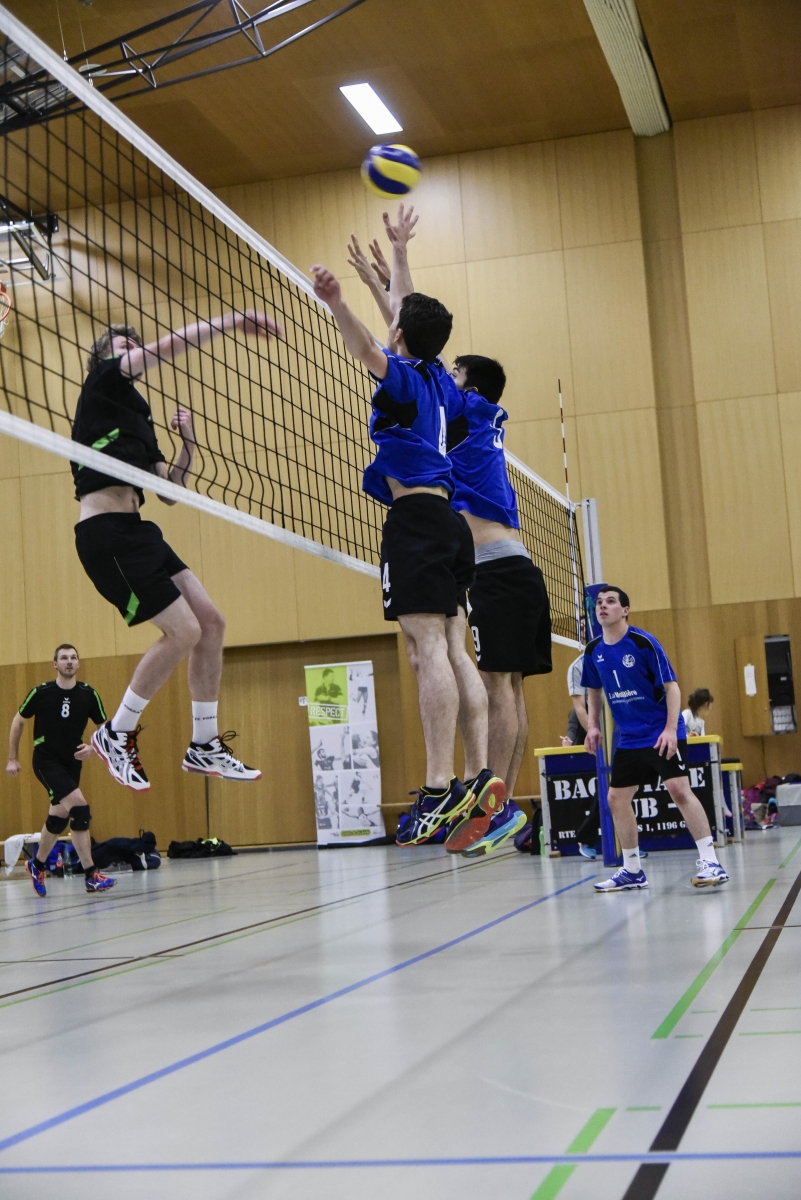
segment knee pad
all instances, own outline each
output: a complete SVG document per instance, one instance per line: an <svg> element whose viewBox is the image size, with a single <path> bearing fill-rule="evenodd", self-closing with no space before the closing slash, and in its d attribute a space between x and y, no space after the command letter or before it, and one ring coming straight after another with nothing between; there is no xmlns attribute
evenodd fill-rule
<svg viewBox="0 0 801 1200"><path fill-rule="evenodd" d="M85 831L89 829L91 817L90 806L87 804L74 807L71 811L70 816L71 827L73 831Z"/></svg>
<svg viewBox="0 0 801 1200"><path fill-rule="evenodd" d="M58 835L64 831L69 823L69 817L62 818L56 815L48 815L45 825L46 830L51 834Z"/></svg>

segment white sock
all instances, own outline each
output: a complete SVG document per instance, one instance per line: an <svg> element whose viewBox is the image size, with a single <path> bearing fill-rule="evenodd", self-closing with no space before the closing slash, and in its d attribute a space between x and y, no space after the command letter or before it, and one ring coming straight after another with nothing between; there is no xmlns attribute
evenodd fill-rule
<svg viewBox="0 0 801 1200"><path fill-rule="evenodd" d="M128 688L116 713L111 721L111 727L114 732L130 732L136 729L140 716L149 701L139 696Z"/></svg>
<svg viewBox="0 0 801 1200"><path fill-rule="evenodd" d="M719 861L714 845L712 836L697 840L696 844L698 849L699 856L703 861L711 863L718 863Z"/></svg>
<svg viewBox="0 0 801 1200"><path fill-rule="evenodd" d="M641 869L639 853L639 847L637 846L632 849L622 849L623 859L623 868L627 871L633 874L638 874Z"/></svg>
<svg viewBox="0 0 801 1200"><path fill-rule="evenodd" d="M193 728L192 741L201 744L206 744L218 735L218 721L217 716L218 702L202 702L192 701L192 710Z"/></svg>

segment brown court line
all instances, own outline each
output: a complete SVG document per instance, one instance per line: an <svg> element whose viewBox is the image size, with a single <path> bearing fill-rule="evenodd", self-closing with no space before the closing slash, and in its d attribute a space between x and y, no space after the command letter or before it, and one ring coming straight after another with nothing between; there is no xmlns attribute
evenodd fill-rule
<svg viewBox="0 0 801 1200"><path fill-rule="evenodd" d="M484 863L468 863L461 866L398 882L376 889L301 909L196 940L163 950L144 955L118 960L107 965L1 994L1 1000L97 974L122 966L127 966L152 959L173 956L179 952L206 943L317 911L396 888L428 880L478 866ZM489 860L495 862L510 858L509 853Z"/></svg>

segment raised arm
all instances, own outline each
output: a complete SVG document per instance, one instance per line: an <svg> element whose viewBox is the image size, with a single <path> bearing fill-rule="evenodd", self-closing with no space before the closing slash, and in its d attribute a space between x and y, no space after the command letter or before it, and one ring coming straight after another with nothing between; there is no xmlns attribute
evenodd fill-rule
<svg viewBox="0 0 801 1200"><path fill-rule="evenodd" d="M311 274L314 284L315 295L329 306L339 328L347 350L365 366L376 379L382 380L386 377L388 366L386 354L377 346L371 333L347 306L342 297L340 283L328 269L318 263L311 267Z"/></svg>
<svg viewBox="0 0 801 1200"><path fill-rule="evenodd" d="M21 765L18 758L20 741L23 730L26 723L26 719L22 717L20 713L16 713L12 721L9 737L9 750L6 771L9 775L14 776L18 775L21 769Z"/></svg>
<svg viewBox="0 0 801 1200"><path fill-rule="evenodd" d="M383 214L384 226L392 248L392 265L390 281L390 305L394 317L399 310L403 299L414 291L408 263L407 244L416 235L413 231L418 219L414 214L414 207L410 205L407 211L400 203L396 220L393 225L387 212Z"/></svg>
<svg viewBox="0 0 801 1200"><path fill-rule="evenodd" d="M348 261L356 270L359 277L368 287L371 292L383 319L388 328L392 323L394 314L391 309L387 292L380 279L375 269L370 263L361 248L356 235L351 233L351 240L348 244Z"/></svg>
<svg viewBox="0 0 801 1200"><path fill-rule="evenodd" d="M215 336L228 330L240 330L268 338L272 336L283 338L283 329L272 317L253 308L241 313L230 312L218 317L193 323L165 335L158 340L141 347L136 346L129 349L120 357L120 371L134 379L161 361L170 362L179 354L200 346Z"/></svg>

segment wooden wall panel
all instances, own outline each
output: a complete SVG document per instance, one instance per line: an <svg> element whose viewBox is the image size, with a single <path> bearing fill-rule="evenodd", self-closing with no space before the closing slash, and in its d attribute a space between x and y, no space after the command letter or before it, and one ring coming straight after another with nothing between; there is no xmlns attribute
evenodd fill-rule
<svg viewBox="0 0 801 1200"><path fill-rule="evenodd" d="M276 234L273 195L273 186L270 180L261 183L231 186L214 189L219 198L239 215L271 244L276 245Z"/></svg>
<svg viewBox="0 0 801 1200"><path fill-rule="evenodd" d="M801 460L801 392L778 396L778 407L781 447L783 459L783 475L785 485L794 591L795 596L801 596L801 471L799 467ZM801 689L801 674L798 682ZM798 668L801 673L801 661Z"/></svg>
<svg viewBox="0 0 801 1200"><path fill-rule="evenodd" d="M697 420L695 408L688 406L680 408L658 408L657 414L664 498L664 511L672 604L678 607L699 607L711 603L706 524Z"/></svg>
<svg viewBox="0 0 801 1200"><path fill-rule="evenodd" d="M778 406L775 395L698 404L697 410L709 557L712 603L717 604L793 596L793 581L785 488L775 482L783 464Z"/></svg>
<svg viewBox="0 0 801 1200"><path fill-rule="evenodd" d="M763 219L767 222L801 218L801 104L759 111L753 114L759 174L759 181Z"/></svg>
<svg viewBox="0 0 801 1200"><path fill-rule="evenodd" d="M719 229L757 223L761 221L760 190L752 113L738 113L731 115L678 123L674 128L674 133L682 227L685 233L711 229Z"/></svg>
<svg viewBox="0 0 801 1200"><path fill-rule="evenodd" d="M19 478L20 473L19 454L20 442L3 434L0 438L0 480Z"/></svg>
<svg viewBox="0 0 801 1200"><path fill-rule="evenodd" d="M413 282L416 290L439 299L453 315L453 329L449 340L444 350L445 357L450 361L459 353L472 353L471 325L466 270L462 263L450 265L421 267L413 264Z"/></svg>
<svg viewBox="0 0 801 1200"><path fill-rule="evenodd" d="M2 570L0 574L0 612L2 616L2 638L0 642L0 663L24 663L28 657L27 618L21 492L21 482L17 479L0 479L0 511L3 516L2 551Z"/></svg>
<svg viewBox="0 0 801 1200"><path fill-rule="evenodd" d="M634 603L640 609L670 608L670 604L657 424L655 409L640 410L579 417L577 421L580 464L583 493L598 499L604 572L606 577L628 591Z"/></svg>
<svg viewBox="0 0 801 1200"><path fill-rule="evenodd" d="M273 181L273 194L275 229L275 244L282 254L307 274L312 263L322 263L339 275L351 275L355 272L347 263L346 243L351 232L357 233L363 247L367 245L368 232L366 191L357 172L341 171L329 174Z"/></svg>
<svg viewBox="0 0 801 1200"><path fill-rule="evenodd" d="M762 228L756 225L687 234L684 238L685 266L696 398L700 401L732 397L767 394L776 390L764 247Z"/></svg>
<svg viewBox="0 0 801 1200"><path fill-rule="evenodd" d="M505 444L508 450L534 469L537 473L558 490L564 493L565 483L561 428L559 416L549 418L527 421L510 420L506 426ZM585 495L580 467L576 426L576 418L565 417L565 426L571 498ZM551 407L558 412L558 405L555 397Z"/></svg>
<svg viewBox="0 0 801 1200"><path fill-rule="evenodd" d="M777 385L779 392L790 392L801 390L801 266L801 218L764 225L765 248Z"/></svg>
<svg viewBox="0 0 801 1200"><path fill-rule="evenodd" d="M561 377L567 413L573 410L571 348L567 312L563 257L559 251L468 263L467 276L474 352L497 358L504 366L508 378L503 403L516 421L548 417L558 412L557 380Z"/></svg>
<svg viewBox="0 0 801 1200"><path fill-rule="evenodd" d="M383 621L382 593L379 580L300 552L294 552L294 564L296 587L297 636L302 641L318 638L342 638L395 632L398 627Z"/></svg>
<svg viewBox="0 0 801 1200"><path fill-rule="evenodd" d="M638 409L654 404L654 393L642 244L638 241L629 241L565 251L565 266L576 414L586 414Z"/></svg>
<svg viewBox="0 0 801 1200"><path fill-rule="evenodd" d="M201 519L202 569L201 578L213 601L227 618L226 646L295 640L298 636L294 557L297 552L273 540L204 515Z"/></svg>
<svg viewBox="0 0 801 1200"><path fill-rule="evenodd" d="M563 242L564 248L590 246L640 238L640 228L633 135L628 129L611 133L559 140L556 145Z"/></svg>
<svg viewBox="0 0 801 1200"><path fill-rule="evenodd" d="M555 143L549 141L468 154L459 156L465 258L469 262L561 249L562 241Z"/></svg>

